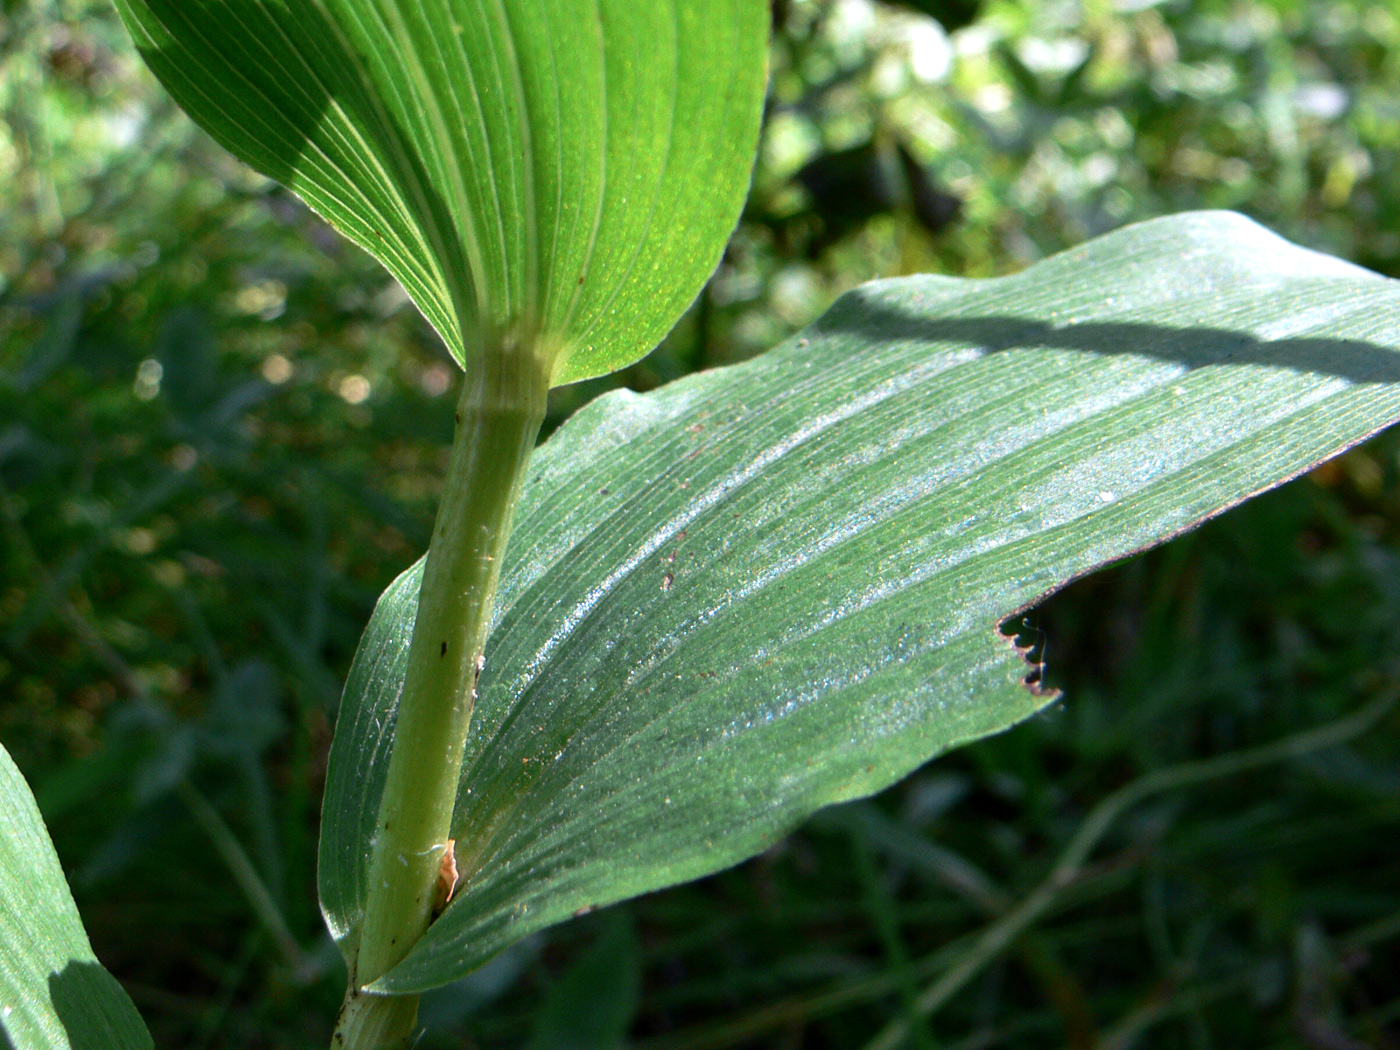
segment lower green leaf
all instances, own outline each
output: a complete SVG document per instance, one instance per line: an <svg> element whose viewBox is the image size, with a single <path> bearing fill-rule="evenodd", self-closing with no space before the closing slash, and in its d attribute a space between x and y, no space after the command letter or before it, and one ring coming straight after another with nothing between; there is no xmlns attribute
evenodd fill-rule
<svg viewBox="0 0 1400 1050"><path fill-rule="evenodd" d="M0 1032L16 1050L141 1050L154 1045L128 995L94 956L33 795L7 752L0 746Z"/></svg>
<svg viewBox="0 0 1400 1050"><path fill-rule="evenodd" d="M522 936L593 907L713 872L763 850L818 808L880 790L947 748L1008 728L1049 703L998 624L1074 578L1174 535L1354 444L1400 417L1400 284L1289 244L1237 215L1207 212L1132 226L1008 278L982 281L919 277L873 283L847 295L804 334L748 364L690 377L648 395L610 394L583 410L538 451L516 516L454 818L459 886L451 906L376 990L414 992L457 978ZM322 905L335 937L351 950L418 584L416 567L386 591L364 636L345 694L328 775L320 869Z"/></svg>

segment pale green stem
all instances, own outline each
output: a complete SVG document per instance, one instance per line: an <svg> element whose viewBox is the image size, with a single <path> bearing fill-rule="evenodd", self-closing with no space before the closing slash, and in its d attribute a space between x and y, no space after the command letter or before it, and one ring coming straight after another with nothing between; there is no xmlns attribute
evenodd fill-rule
<svg viewBox="0 0 1400 1050"><path fill-rule="evenodd" d="M364 990L400 962L429 926L440 869L448 843L462 760L503 552L521 480L543 418L548 385L546 370L528 354L491 353L482 355L468 367L456 415L456 431L442 497L426 561L381 805L369 862L367 900L347 996L332 1045L337 1050L394 1050L407 1044L415 1024L417 997L379 995Z"/></svg>
<svg viewBox="0 0 1400 1050"><path fill-rule="evenodd" d="M377 1050L381 1048L396 1048L408 1046L416 1027L419 996L384 996L361 992L357 994L348 993L338 1017L331 1045L333 1050Z"/></svg>

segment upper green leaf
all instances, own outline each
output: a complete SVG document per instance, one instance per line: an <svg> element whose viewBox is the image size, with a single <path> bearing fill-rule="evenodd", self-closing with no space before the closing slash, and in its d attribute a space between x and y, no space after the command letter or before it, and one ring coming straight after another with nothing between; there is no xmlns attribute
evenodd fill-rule
<svg viewBox="0 0 1400 1050"><path fill-rule="evenodd" d="M522 935L593 907L711 872L760 851L819 807L878 791L945 749L1011 726L1048 702L1024 684L1028 668L997 625L1071 579L1170 537L1318 462L1400 418L1400 284L1289 244L1236 215L1210 213L1157 221L1120 231L1008 278L983 281L920 277L873 283L848 295L803 335L751 363L690 377L648 395L612 394L584 409L536 453L508 551L453 823L461 885L451 907L377 988L420 990L459 976ZM418 585L415 568L386 591L364 636L346 690L328 770L320 869L323 908L337 938L352 936L363 903L364 875Z"/></svg>
<svg viewBox="0 0 1400 1050"><path fill-rule="evenodd" d="M17 1050L143 1050L154 1045L129 997L94 956L33 795L7 752L0 746L0 1034Z"/></svg>
<svg viewBox="0 0 1400 1050"><path fill-rule="evenodd" d="M652 349L702 287L740 213L756 146L766 70L767 5L761 0L188 0L115 0L143 56L182 107L221 144L249 164L292 189L350 238L380 259L405 288L460 361L485 347L518 344L540 358L556 382L569 382L621 368Z"/></svg>

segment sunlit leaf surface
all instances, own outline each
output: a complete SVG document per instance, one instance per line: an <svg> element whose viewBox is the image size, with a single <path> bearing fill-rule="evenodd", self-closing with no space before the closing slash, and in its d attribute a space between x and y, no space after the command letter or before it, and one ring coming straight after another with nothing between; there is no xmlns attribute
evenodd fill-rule
<svg viewBox="0 0 1400 1050"><path fill-rule="evenodd" d="M769 5L754 0L116 0L143 57L184 109L234 155L295 191L339 229L382 261L413 298L459 360L489 340L514 340L554 359L558 383L612 371L651 351L713 271L747 194L764 92Z"/></svg>
<svg viewBox="0 0 1400 1050"><path fill-rule="evenodd" d="M34 797L6 751L0 746L0 1041L20 1050L143 1050L154 1045L134 1006L119 983L96 961Z"/></svg>
<svg viewBox="0 0 1400 1050"><path fill-rule="evenodd" d="M1168 538L1334 454L1400 417L1400 284L1286 243L1239 216L1208 212L1133 226L1008 278L982 281L918 277L873 283L846 296L809 330L752 363L692 376L648 395L610 394L581 411L536 454L509 549L454 821L461 885L450 907L381 987L416 991L454 979L523 935L593 907L712 872L761 851L819 807L879 791L947 748L1008 728L1048 702L1023 683L1029 670L998 624L1073 578ZM346 691L329 768L320 868L323 907L336 938L353 937L419 578L412 569L386 592L364 637Z"/></svg>

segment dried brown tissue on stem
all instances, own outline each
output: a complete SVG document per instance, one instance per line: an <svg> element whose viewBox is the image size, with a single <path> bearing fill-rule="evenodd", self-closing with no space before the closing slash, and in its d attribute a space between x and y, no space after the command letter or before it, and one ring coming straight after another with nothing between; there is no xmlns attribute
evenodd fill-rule
<svg viewBox="0 0 1400 1050"><path fill-rule="evenodd" d="M455 893L459 879L459 872L455 852L456 839L449 838L441 860L432 911L432 921L436 919L451 901Z"/></svg>

